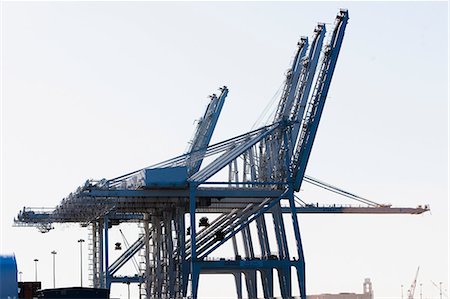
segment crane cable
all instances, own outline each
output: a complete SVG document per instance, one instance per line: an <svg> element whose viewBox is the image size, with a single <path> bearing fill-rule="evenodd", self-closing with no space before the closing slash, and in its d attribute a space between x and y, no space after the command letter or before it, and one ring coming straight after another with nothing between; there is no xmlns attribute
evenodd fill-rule
<svg viewBox="0 0 450 299"><path fill-rule="evenodd" d="M276 109L275 104L276 103L277 103L279 97L285 84L285 80L283 80L278 89L272 97L260 115L251 128L252 130L262 125L267 125L269 121L269 119L273 118Z"/></svg>
<svg viewBox="0 0 450 299"><path fill-rule="evenodd" d="M371 201L367 199L354 194L324 182L312 177L304 175L304 181L308 183L324 189L335 193L353 200L366 204L370 206L382 206L381 204Z"/></svg>

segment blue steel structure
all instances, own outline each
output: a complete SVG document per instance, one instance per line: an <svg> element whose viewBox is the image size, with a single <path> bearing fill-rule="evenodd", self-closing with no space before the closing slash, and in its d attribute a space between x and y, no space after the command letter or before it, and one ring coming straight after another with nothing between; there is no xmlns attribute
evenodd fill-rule
<svg viewBox="0 0 450 299"><path fill-rule="evenodd" d="M17 266L15 256L11 255L0 255L0 298L17 299L18 297L18 277Z"/></svg>
<svg viewBox="0 0 450 299"><path fill-rule="evenodd" d="M207 273L231 274L235 278L237 297L243 298L242 276L244 278L248 298L258 298L258 277L262 286L264 299L274 297L274 279L278 279L282 298L292 298L292 270L295 270L301 299L306 299L305 260L298 219L298 213L400 213L419 214L429 210L427 206L415 208L393 208L389 205L381 205L305 175L307 165L342 44L348 17L347 10L340 10L329 34L329 41L325 43L325 24L317 24L311 42L305 36L300 39L291 68L287 72L284 88L273 121L269 124L252 131L212 145L209 144L229 89L222 86L219 96L213 95L204 115L198 123L195 135L186 153L155 165L108 180L88 181L67 197L54 209L45 211L26 208L20 212L16 221L16 225L36 225L44 232L51 229L54 222L78 222L90 227L91 278L93 287L109 288L111 283L120 282L140 283L142 298L197 298L199 275ZM365 204L365 207L329 207L300 203L295 195L304 181ZM118 259L110 264L108 250L108 229L123 222L138 222L142 231L140 237L126 249ZM117 276L117 271L139 254L143 265L136 276ZM294 257L290 255L283 214L291 214L296 245ZM231 240L234 259L212 258L218 248ZM198 218L199 213L219 214L210 222L205 218ZM268 230L272 227L276 238L269 238ZM205 157L211 161L202 167ZM238 246L238 235L243 239ZM266 225L270 219L273 226Z"/></svg>

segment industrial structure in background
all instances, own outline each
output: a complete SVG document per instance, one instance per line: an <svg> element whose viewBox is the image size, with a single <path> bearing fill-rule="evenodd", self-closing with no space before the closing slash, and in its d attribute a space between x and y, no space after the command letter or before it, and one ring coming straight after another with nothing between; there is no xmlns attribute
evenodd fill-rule
<svg viewBox="0 0 450 299"><path fill-rule="evenodd" d="M352 293L326 294L314 295L309 295L308 294L307 299L374 299L374 294L372 286L372 284L369 278L365 278L363 285L363 290L362 294Z"/></svg>
<svg viewBox="0 0 450 299"><path fill-rule="evenodd" d="M414 295L417 283L417 280L419 272L420 267L418 267L413 281L411 284L411 285L407 292L407 298L410 299L414 299Z"/></svg>
<svg viewBox="0 0 450 299"><path fill-rule="evenodd" d="M215 144L209 144L228 93L228 87L220 87L220 95L212 95L205 113L198 123L195 135L187 152L170 160L111 179L89 180L68 196L54 209L47 211L26 208L18 214L15 225L36 226L43 232L49 231L54 223L77 222L88 227L90 232L90 271L92 286L96 288L110 288L112 283L139 283L141 298L196 298L200 274L229 274L234 275L238 299L243 297L242 276L244 280L248 298L274 298L274 280L277 279L282 298L292 298L292 277L296 277L301 299L306 299L305 260L298 219L298 213L400 213L421 214L429 207L407 208L394 208L389 205L381 205L305 175L306 169L343 40L348 20L348 10L340 10L325 42L326 24L317 24L311 40L303 36L299 41L291 67L287 72L285 83L273 121L257 129ZM302 202L296 195L304 181L364 204L364 207L321 206ZM137 222L142 231L140 237L131 244L117 260L110 262L108 229L123 222ZM117 276L118 269L137 255L143 258L137 275ZM291 214L296 247L294 256L290 253L283 215ZM233 259L211 257L226 241L231 243L235 254ZM210 212L212 219L199 216ZM258 294L258 283L262 286L263 294Z"/></svg>

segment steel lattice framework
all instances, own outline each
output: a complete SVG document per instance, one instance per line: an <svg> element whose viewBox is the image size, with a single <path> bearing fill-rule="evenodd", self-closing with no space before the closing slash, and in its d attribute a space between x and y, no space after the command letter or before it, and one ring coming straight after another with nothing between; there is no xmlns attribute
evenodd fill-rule
<svg viewBox="0 0 450 299"><path fill-rule="evenodd" d="M196 298L200 273L224 273L234 275L237 289L237 297L242 298L241 278L244 274L248 298L257 298L257 271L260 275L264 298L273 298L273 274L277 272L282 298L291 298L291 272L296 269L301 299L306 299L305 263L297 213L403 213L418 214L427 211L429 207L409 208L394 208L389 205L380 205L311 177L304 176L341 47L348 18L348 11L340 10L336 18L328 42L325 42L325 24L317 24L310 43L307 37L300 38L291 68L287 72L284 87L273 121L268 125L213 145L209 145L216 124L228 93L228 87L221 87L219 95L212 95L205 113L199 122L188 151L184 154L152 166L109 180L87 181L74 192L68 195L55 209L43 210L24 208L16 220L16 225L34 225L44 232L51 229L53 223L76 222L89 226L90 238L92 285L108 289L113 282L135 282L140 284L142 298ZM366 207L323 207L316 205L300 204L294 193L299 191L304 181L364 203ZM123 222L138 222L142 230L140 237L114 262L109 262L108 228ZM140 252L144 260L138 276L116 276L117 271ZM283 213L291 214L296 244L296 258L290 257ZM230 260L210 258L211 254L222 245L231 239L235 258ZM271 215L276 240L269 238L266 215ZM211 223L205 218L197 219L198 213L220 213ZM217 180L219 172L228 168L228 179ZM238 249L238 234L242 236L243 254ZM250 223L256 223L256 233L251 230ZM255 246L259 246L260 256L255 255ZM212 162L202 165L207 156Z"/></svg>

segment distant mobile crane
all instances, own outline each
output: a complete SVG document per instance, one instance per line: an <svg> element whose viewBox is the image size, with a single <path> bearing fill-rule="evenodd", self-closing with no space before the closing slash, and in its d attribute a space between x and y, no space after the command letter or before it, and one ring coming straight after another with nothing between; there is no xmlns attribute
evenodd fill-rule
<svg viewBox="0 0 450 299"><path fill-rule="evenodd" d="M408 297L406 298L410 299L414 299L414 295L417 282L417 279L420 267L418 267L413 281L408 291Z"/></svg>
<svg viewBox="0 0 450 299"><path fill-rule="evenodd" d="M388 205L381 205L304 174L306 169L340 51L348 18L348 10L339 10L328 40L324 45L326 24L317 24L310 44L307 37L300 38L291 68L287 72L283 90L273 121L269 124L249 132L212 145L210 141L229 89L222 86L219 95L213 95L204 115L198 123L195 135L185 154L113 179L89 180L61 201L55 209L47 210L24 208L15 221L16 225L36 226L43 232L51 231L53 223L76 222L89 227L90 269L92 287L109 288L112 283L139 283L142 298L197 298L198 285L200 274L231 274L235 278L237 297L242 298L242 275L245 281L248 298L258 298L257 282L260 278L264 298L274 298L274 279L278 278L282 298L292 298L292 269L296 271L300 297L306 299L305 260L298 221L298 213L351 213L420 214L430 209L426 206L415 208L395 208ZM364 207L321 206L300 201L294 193L299 191L304 181L364 204ZM126 249L118 259L110 263L108 229L123 222L138 222L142 231L138 239L132 244L125 242ZM140 272L137 276L117 276L118 270L137 254L142 257ZM283 214L290 214L294 228L295 256L290 256ZM235 259L213 258L212 254L226 242L231 241ZM196 219L199 213L220 214L212 220L201 218L198 227ZM269 238L267 220L273 223L274 238ZM241 252L238 245L238 234L242 237ZM224 171L228 167L228 178L224 179ZM202 165L206 157L210 159L207 165Z"/></svg>

